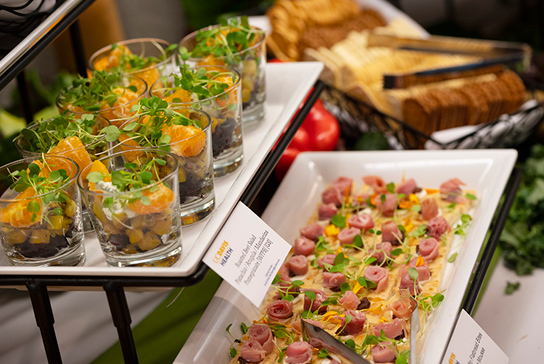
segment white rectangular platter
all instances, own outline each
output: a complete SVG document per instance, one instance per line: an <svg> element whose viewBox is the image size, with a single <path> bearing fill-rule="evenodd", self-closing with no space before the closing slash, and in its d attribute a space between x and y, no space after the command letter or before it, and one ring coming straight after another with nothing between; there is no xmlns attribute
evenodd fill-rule
<svg viewBox="0 0 544 364"><path fill-rule="evenodd" d="M458 239L452 245L450 253L458 252L456 262L447 265L442 283L445 299L429 319L419 352L418 363L433 364L439 363L446 347L457 318L468 283L494 214L517 157L516 150L453 150L446 151L330 152L326 153L310 152L299 155L275 194L262 217L277 233L292 244L299 234L299 228L305 226L321 200L321 192L335 179L340 176L352 177L359 186L363 175L379 175L386 181L400 181L403 176L415 179L419 186L427 188L439 188L440 184L454 176L466 183L465 187L476 191L478 201L471 213L473 221L464 240ZM229 363L228 349L232 341L224 330L232 322L231 331L235 337L240 337L239 324L244 321L248 325L260 316L260 311L228 284L223 283L176 359L175 364Z"/></svg>
<svg viewBox="0 0 544 364"><path fill-rule="evenodd" d="M264 120L255 128L243 131L244 149L244 157L241 167L232 174L215 180L216 209L208 218L191 226L182 228L183 242L183 255L181 261L171 268L143 268L139 267L121 268L107 266L98 242L94 234L90 234L85 238L86 260L83 267L21 267L9 266L5 255L0 252L0 275L11 275L15 274L34 275L40 274L57 275L122 276L149 276L180 277L187 276L194 272L217 233L221 228L235 205L267 155L316 81L323 67L321 62L301 62L299 63L271 63L266 65L266 114Z"/></svg>

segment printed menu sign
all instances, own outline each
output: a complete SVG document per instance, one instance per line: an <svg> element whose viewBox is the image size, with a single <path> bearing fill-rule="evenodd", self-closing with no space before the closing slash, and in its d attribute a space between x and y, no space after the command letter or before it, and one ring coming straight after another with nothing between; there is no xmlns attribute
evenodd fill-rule
<svg viewBox="0 0 544 364"><path fill-rule="evenodd" d="M245 205L240 202L235 208L208 251L203 260L207 265L231 285L250 300L255 306L259 306L285 258L292 247Z"/></svg>
<svg viewBox="0 0 544 364"><path fill-rule="evenodd" d="M467 312L462 310L446 352L442 364L505 364L510 361L506 355L481 328Z"/></svg>

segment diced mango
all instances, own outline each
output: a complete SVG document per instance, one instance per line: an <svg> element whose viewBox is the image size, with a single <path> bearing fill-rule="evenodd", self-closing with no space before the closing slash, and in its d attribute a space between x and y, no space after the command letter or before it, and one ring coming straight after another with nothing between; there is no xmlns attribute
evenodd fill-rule
<svg viewBox="0 0 544 364"><path fill-rule="evenodd" d="M144 235L143 231L140 229L127 229L126 232L128 237L131 244L135 244L141 240L143 239Z"/></svg>
<svg viewBox="0 0 544 364"><path fill-rule="evenodd" d="M161 244L161 241L158 235L150 231L144 235L143 239L138 242L138 246L141 250L146 251L150 250L155 248Z"/></svg>

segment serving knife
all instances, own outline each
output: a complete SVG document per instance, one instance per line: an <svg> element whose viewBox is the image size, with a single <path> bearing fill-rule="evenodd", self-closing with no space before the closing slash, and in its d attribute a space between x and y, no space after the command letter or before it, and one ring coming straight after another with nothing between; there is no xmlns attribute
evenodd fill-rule
<svg viewBox="0 0 544 364"><path fill-rule="evenodd" d="M416 364L417 339L417 334L420 330L420 321L418 307L416 306L415 310L412 312L410 322L410 364Z"/></svg>
<svg viewBox="0 0 544 364"><path fill-rule="evenodd" d="M351 361L354 364L371 364L371 363L331 335L323 329L312 324L301 318L301 323L303 338L304 340L309 342L315 347L321 347L325 348L332 353L340 356L347 360Z"/></svg>

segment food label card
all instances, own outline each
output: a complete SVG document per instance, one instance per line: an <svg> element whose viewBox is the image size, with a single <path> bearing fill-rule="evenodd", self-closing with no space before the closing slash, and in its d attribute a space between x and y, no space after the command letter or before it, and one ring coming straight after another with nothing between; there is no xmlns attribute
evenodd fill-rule
<svg viewBox="0 0 544 364"><path fill-rule="evenodd" d="M245 205L239 202L222 228L203 260L209 267L251 301L255 306L259 307L280 267L292 247Z"/></svg>
<svg viewBox="0 0 544 364"><path fill-rule="evenodd" d="M466 311L462 310L446 352L442 364L506 364L510 361L507 356Z"/></svg>

